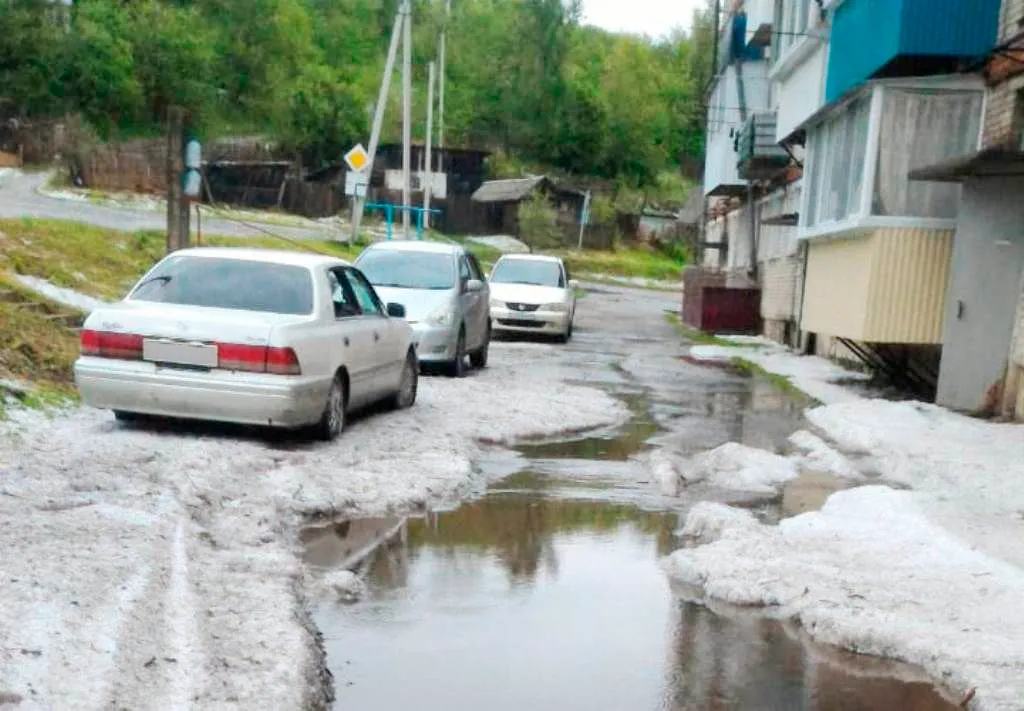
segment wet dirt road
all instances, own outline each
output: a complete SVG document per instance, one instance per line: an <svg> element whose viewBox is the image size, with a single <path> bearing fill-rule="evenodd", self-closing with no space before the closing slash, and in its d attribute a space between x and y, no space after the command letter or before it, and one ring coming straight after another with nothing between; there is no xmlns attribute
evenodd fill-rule
<svg viewBox="0 0 1024 711"><path fill-rule="evenodd" d="M327 603L315 612L335 681L337 709L585 709L930 710L955 708L912 670L808 645L796 630L756 612L712 610L685 601L684 591L672 590L658 559L684 544L675 535L690 504L702 498L749 505L767 521L819 506L833 483L817 479L799 481L777 502L702 488L675 495L654 482L645 456L656 447L697 454L729 441L778 450L801 424L801 405L759 380L683 362L685 346L661 312L675 307L671 295L601 288L580 301L577 338L566 348L580 380L604 386L629 405L634 417L623 427L506 448L492 447L477 464L490 483L476 500L419 518L348 522L306 531L307 563L322 568L349 567L361 571L368 594L355 604Z"/></svg>

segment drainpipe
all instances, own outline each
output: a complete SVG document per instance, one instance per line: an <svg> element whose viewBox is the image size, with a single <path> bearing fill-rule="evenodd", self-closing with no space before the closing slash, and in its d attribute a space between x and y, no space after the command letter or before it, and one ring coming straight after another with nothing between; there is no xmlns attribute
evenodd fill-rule
<svg viewBox="0 0 1024 711"><path fill-rule="evenodd" d="M809 255L809 244L805 239L801 247L802 255L802 267L800 297L800 303L798 311L798 315L797 328L799 341L802 341L801 335L803 332L803 316L806 293L807 270ZM802 343L799 350L803 350Z"/></svg>
<svg viewBox="0 0 1024 711"><path fill-rule="evenodd" d="M713 49L711 61L710 83L713 83L718 73L718 56L720 45L720 41L719 36L721 28L720 23L720 14L721 10L720 5L721 0L715 0L713 8Z"/></svg>
<svg viewBox="0 0 1024 711"><path fill-rule="evenodd" d="M748 184L748 201L750 240L750 268L749 272L755 288L756 288L758 280L758 259L757 220L755 198L755 186L751 180Z"/></svg>

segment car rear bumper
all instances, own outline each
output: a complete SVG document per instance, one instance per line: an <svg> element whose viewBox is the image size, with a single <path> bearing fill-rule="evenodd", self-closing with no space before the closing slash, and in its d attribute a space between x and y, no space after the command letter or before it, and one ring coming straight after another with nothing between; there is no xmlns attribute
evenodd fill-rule
<svg viewBox="0 0 1024 711"><path fill-rule="evenodd" d="M544 334L542 335L563 334L567 331L571 315L567 312L544 311L526 312L513 311L506 308L491 308L492 331L499 331Z"/></svg>
<svg viewBox="0 0 1024 711"><path fill-rule="evenodd" d="M84 403L92 407L150 415L288 428L297 428L317 422L322 414L331 383L331 379L214 371L193 371L160 367L148 362L82 357L75 364L75 380Z"/></svg>
<svg viewBox="0 0 1024 711"><path fill-rule="evenodd" d="M457 338L457 333L453 335L453 329L449 326L429 326L423 323L415 323L413 327L413 340L416 345L418 358L421 363L435 364L451 361L454 357Z"/></svg>

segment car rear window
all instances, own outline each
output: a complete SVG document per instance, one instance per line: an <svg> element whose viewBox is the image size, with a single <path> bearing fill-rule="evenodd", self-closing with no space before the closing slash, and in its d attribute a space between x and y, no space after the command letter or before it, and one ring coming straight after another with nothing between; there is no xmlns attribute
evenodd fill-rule
<svg viewBox="0 0 1024 711"><path fill-rule="evenodd" d="M163 262L137 285L130 296L130 300L295 315L308 315L313 311L313 279L310 270L298 266L277 264L241 259L173 256Z"/></svg>
<svg viewBox="0 0 1024 711"><path fill-rule="evenodd" d="M358 258L355 264L375 287L384 287L408 289L445 290L453 288L455 283L455 273L451 254L405 250L369 249Z"/></svg>

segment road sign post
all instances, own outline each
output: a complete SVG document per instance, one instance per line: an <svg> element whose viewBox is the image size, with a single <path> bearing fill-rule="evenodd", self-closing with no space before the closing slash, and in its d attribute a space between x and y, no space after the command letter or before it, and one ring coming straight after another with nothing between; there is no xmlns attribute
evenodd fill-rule
<svg viewBox="0 0 1024 711"><path fill-rule="evenodd" d="M585 193L584 204L581 212L580 223L580 230L578 244L578 249L583 249L584 229L590 223L591 197L591 193L589 190Z"/></svg>

